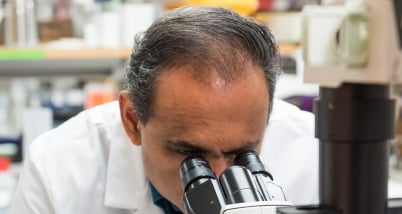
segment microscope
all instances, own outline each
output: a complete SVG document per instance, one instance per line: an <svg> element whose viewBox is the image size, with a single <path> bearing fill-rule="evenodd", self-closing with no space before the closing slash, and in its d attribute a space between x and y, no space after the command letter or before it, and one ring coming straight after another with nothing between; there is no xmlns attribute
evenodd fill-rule
<svg viewBox="0 0 402 214"><path fill-rule="evenodd" d="M286 200L281 187L275 184L272 176L266 169L258 155L253 151L249 151L239 154L234 160L234 165L227 168L222 172L218 180L205 159L201 157L190 157L185 159L182 163L180 169L180 174L182 181L182 187L184 191L184 204L188 214L249 214L276 214L276 207L282 207L291 206L292 204Z"/></svg>
<svg viewBox="0 0 402 214"><path fill-rule="evenodd" d="M402 214L402 199L388 199L387 193L388 175L389 141L395 137L396 102L391 96L391 84L402 84L402 0L346 0L343 5L323 6L312 5L304 7L302 13L302 38L304 69L304 81L321 85L319 95L314 104L316 136L319 140L319 204L295 207L285 200L280 188L273 183L271 174L264 170L256 155L244 155L252 160L241 156L228 174L220 177L218 181L208 169L208 164L202 158L188 159L182 165L182 177L184 192L184 201L189 214L221 214L244 213L269 214L273 213L286 214ZM203 173L197 174L198 169Z"/></svg>

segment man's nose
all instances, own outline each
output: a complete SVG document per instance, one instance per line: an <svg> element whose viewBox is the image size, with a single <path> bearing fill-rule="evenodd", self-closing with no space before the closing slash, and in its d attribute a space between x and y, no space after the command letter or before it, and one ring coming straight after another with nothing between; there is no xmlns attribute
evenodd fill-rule
<svg viewBox="0 0 402 214"><path fill-rule="evenodd" d="M217 177L218 179L219 177L225 169L233 164L233 160L234 159L222 156L221 157L213 158L208 160L209 164L211 167L211 168Z"/></svg>

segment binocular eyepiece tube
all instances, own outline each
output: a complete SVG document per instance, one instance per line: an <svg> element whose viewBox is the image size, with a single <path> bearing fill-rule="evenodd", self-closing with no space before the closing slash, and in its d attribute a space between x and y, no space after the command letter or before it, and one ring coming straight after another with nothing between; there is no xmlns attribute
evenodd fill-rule
<svg viewBox="0 0 402 214"><path fill-rule="evenodd" d="M248 151L238 155L234 161L234 165L225 169L218 179L210 167L208 163L204 158L197 156L191 156L185 159L181 164L180 173L184 194L183 198L188 214L201 214L205 213L212 214L218 214L225 205L252 202L279 200L285 200L281 187L278 186L273 183L272 175L266 170L264 165L259 156L253 151Z"/></svg>

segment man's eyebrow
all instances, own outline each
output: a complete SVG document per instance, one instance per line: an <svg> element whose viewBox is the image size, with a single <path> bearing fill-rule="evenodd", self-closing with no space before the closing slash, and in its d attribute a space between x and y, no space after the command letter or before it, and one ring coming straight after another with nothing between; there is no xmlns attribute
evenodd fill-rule
<svg viewBox="0 0 402 214"><path fill-rule="evenodd" d="M208 150L201 147L195 145L187 141L181 140L166 140L166 141L171 148L182 149L188 150L199 153L206 153L209 151ZM248 142L246 145L239 148L228 151L222 151L222 154L227 155L236 155L241 153L245 151L254 150L260 142L260 140L255 140L257 141Z"/></svg>
<svg viewBox="0 0 402 214"><path fill-rule="evenodd" d="M201 147L195 145L187 141L181 140L166 140L166 144L167 143L169 147L173 148L189 150L196 152L202 153L207 152L207 150Z"/></svg>
<svg viewBox="0 0 402 214"><path fill-rule="evenodd" d="M221 152L225 155L237 155L243 152L251 150L255 150L255 149L260 142L260 140L255 140L257 141L252 141L247 143L246 145L241 147L237 149L235 149L228 151L223 151Z"/></svg>

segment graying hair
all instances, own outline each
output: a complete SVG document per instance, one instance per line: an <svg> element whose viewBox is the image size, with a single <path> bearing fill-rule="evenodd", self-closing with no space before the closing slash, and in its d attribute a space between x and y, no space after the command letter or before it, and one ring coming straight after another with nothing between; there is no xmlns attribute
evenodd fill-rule
<svg viewBox="0 0 402 214"><path fill-rule="evenodd" d="M130 58L126 73L126 85L140 121L145 124L152 113L152 105L153 91L159 74L167 69L185 66L190 66L195 69L194 74L202 80L210 71L218 73L219 77L226 81L232 81L240 78L244 73L244 67L246 63L263 68L268 86L270 106L268 111L271 111L274 92L277 78L281 71L279 53L275 39L268 27L255 21L248 17L241 16L229 9L217 7L185 7L170 12L159 18L143 33L136 35L134 48Z"/></svg>

